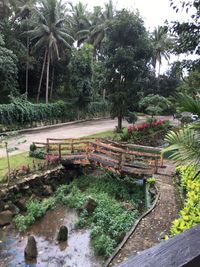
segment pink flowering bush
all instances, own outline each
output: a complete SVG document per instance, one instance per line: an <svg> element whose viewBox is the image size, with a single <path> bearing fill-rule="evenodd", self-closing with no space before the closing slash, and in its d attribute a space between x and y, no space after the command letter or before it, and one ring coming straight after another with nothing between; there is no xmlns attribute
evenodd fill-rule
<svg viewBox="0 0 200 267"><path fill-rule="evenodd" d="M157 129L161 128L161 129L163 128L158 126L164 126L168 123L167 122L166 120L156 120L151 123L147 123L147 122L136 125L129 126L128 129L128 133L130 134L136 131L142 132L142 131L150 129L156 130L157 127Z"/></svg>
<svg viewBox="0 0 200 267"><path fill-rule="evenodd" d="M151 120L148 122L149 121L135 125L132 125L127 128L124 129L122 134L120 137L121 141L127 141L129 140L136 141L142 137L153 134L155 132L157 132L161 130L165 130L168 129L169 123L169 121L163 120Z"/></svg>

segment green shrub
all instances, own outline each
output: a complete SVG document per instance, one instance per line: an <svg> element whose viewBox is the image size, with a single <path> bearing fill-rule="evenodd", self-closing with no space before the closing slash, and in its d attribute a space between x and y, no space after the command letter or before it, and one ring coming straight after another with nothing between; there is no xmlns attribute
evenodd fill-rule
<svg viewBox="0 0 200 267"><path fill-rule="evenodd" d="M49 104L42 103L38 104L34 104L28 101L25 96L19 97L11 97L11 104L0 104L0 122L4 127L8 126L12 128L14 124L17 129L23 126L33 126L38 123L51 124L57 121L62 122L71 121L76 119L76 111L77 107L72 103L67 103L62 101L58 101L54 103L47 103ZM109 113L109 105L105 100L100 102L91 102L88 107L84 112L81 118L99 116L97 115L103 116Z"/></svg>
<svg viewBox="0 0 200 267"><path fill-rule="evenodd" d="M44 215L47 209L48 208L44 206L43 203L37 200L31 200L26 204L27 210L27 214L25 215L17 215L15 218L15 222L17 227L20 231L24 231L28 227L36 221L36 220Z"/></svg>
<svg viewBox="0 0 200 267"><path fill-rule="evenodd" d="M35 150L31 151L30 149L29 154L29 156L32 157L40 159L45 159L46 153L43 151L39 149Z"/></svg>
<svg viewBox="0 0 200 267"><path fill-rule="evenodd" d="M181 233L181 232L194 226L199 223L200 223L200 174L196 175L198 174L192 165L191 166L185 167L182 166L177 168L180 174L181 180L181 184L183 188L186 192L186 198L184 208L180 211L179 216L179 218L173 221L171 229L171 234L174 235Z"/></svg>

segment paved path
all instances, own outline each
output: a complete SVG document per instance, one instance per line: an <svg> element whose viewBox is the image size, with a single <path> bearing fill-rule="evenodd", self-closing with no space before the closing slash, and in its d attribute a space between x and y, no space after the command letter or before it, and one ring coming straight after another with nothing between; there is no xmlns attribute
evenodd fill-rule
<svg viewBox="0 0 200 267"><path fill-rule="evenodd" d="M168 233L171 226L171 222L177 217L178 212L178 208L176 192L175 188L174 188L172 175L175 167L171 161L166 161L164 165L166 165L166 168L159 168L158 172L159 174L155 175L157 187L159 188L160 194L160 198L156 206L153 211L140 221L140 222L134 233L130 237L127 242L121 250L116 256L109 266L114 266L126 260L131 255L135 255L139 252L151 247L161 242L164 235Z"/></svg>
<svg viewBox="0 0 200 267"><path fill-rule="evenodd" d="M31 143L35 141L42 142L46 142L46 138L77 138L86 136L110 130L114 130L117 125L117 120L107 119L100 119L102 120L88 121L71 125L61 126L57 128L53 128L45 129L37 131L33 131L32 133L28 133L20 134L15 137L9 138L8 143L9 148L18 148L10 154L12 155L28 151ZM0 148L0 157L6 157L5 149ZM138 123L144 122L147 117L141 116L138 121ZM173 117L169 116L162 116L158 118L170 119ZM129 124L125 121L123 121L123 126L127 126Z"/></svg>

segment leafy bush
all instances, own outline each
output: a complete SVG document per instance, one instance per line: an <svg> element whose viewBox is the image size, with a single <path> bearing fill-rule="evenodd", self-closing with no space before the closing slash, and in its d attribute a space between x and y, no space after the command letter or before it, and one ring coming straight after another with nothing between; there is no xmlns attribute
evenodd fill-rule
<svg viewBox="0 0 200 267"><path fill-rule="evenodd" d="M23 231L29 226L35 222L36 220L37 219L41 217L45 214L46 210L46 208L41 204L43 203L37 200L31 200L27 203L26 208L27 206L27 214L25 215L18 215L15 217L15 221L16 225L19 230Z"/></svg>
<svg viewBox="0 0 200 267"><path fill-rule="evenodd" d="M184 124L191 123L193 121L191 117L189 116L182 116L180 120L182 121L180 122Z"/></svg>
<svg viewBox="0 0 200 267"><path fill-rule="evenodd" d="M136 140L140 137L146 135L152 134L161 130L167 130L169 126L169 121L161 120L157 120L150 118L150 121L143 123L138 124L136 125L132 125L127 128L123 129L123 131L121 135L120 134L120 139L121 141L125 141L132 140L132 141Z"/></svg>
<svg viewBox="0 0 200 267"><path fill-rule="evenodd" d="M179 171L181 179L181 184L184 190L186 190L186 198L184 208L180 211L179 216L179 218L173 221L171 229L171 234L174 235L181 233L181 232L194 226L199 223L200 223L200 176L194 168L195 167L191 165L187 167L178 167L177 170Z"/></svg>
<svg viewBox="0 0 200 267"><path fill-rule="evenodd" d="M76 106L72 103L68 103L60 101L54 103L44 104L45 103L38 104L34 104L28 101L25 96L19 97L11 97L11 104L0 104L0 122L4 127L8 126L12 128L14 124L16 129L22 126L33 126L38 124L36 123L52 124L58 121L61 122L71 121L76 119ZM88 107L82 115L81 118L99 116L97 115L103 116L109 113L109 105L105 100L100 102L91 102Z"/></svg>
<svg viewBox="0 0 200 267"><path fill-rule="evenodd" d="M29 156L32 157L40 159L45 159L46 155L47 154L43 151L39 149L31 151L29 151Z"/></svg>
<svg viewBox="0 0 200 267"><path fill-rule="evenodd" d="M17 124L24 125L31 124L31 125L35 122L39 122L50 123L54 120L68 121L73 119L74 115L74 112L71 105L62 101L54 102L56 103L42 104L34 104L28 101L25 96L20 97L11 97L11 104L4 104L0 105L0 124L7 125Z"/></svg>

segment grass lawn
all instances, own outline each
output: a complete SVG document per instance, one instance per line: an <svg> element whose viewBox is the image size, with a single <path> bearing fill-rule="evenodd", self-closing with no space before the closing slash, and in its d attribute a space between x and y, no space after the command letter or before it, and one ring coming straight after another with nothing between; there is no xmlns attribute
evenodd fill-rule
<svg viewBox="0 0 200 267"><path fill-rule="evenodd" d="M22 153L15 155L9 157L10 161L11 170L18 168L23 165L29 165L30 167L31 168L33 164L33 159L35 162L36 163L41 162L41 160L29 157L28 152L24 152L26 153ZM0 182L2 182L5 178L6 174L8 173L7 160L4 156L4 158L0 158Z"/></svg>
<svg viewBox="0 0 200 267"><path fill-rule="evenodd" d="M90 138L88 137L96 138L117 138L120 134L110 130L111 131L106 131L91 135L85 137Z"/></svg>

